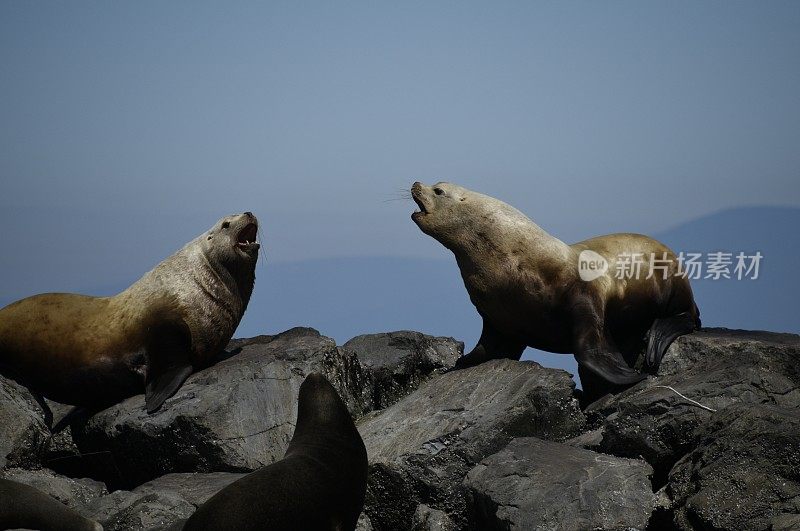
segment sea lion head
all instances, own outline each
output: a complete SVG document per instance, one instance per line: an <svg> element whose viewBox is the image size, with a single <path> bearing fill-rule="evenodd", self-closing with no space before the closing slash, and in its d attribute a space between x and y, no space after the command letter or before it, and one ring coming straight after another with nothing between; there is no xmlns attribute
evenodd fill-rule
<svg viewBox="0 0 800 531"><path fill-rule="evenodd" d="M463 219L465 215L465 211L470 205L464 205L469 199L470 191L454 184L441 182L428 186L420 182L416 182L412 185L411 192L412 197L419 209L412 214L412 219L423 232L433 237L446 245L443 239L451 239L454 234L463 230Z"/></svg>
<svg viewBox="0 0 800 531"><path fill-rule="evenodd" d="M259 226L257 218L250 212L231 215L222 218L209 229L201 239L204 254L211 262L220 264L230 271L251 270L255 267L260 246L257 240Z"/></svg>
<svg viewBox="0 0 800 531"><path fill-rule="evenodd" d="M502 217L508 206L498 200L472 191L452 183L440 182L430 186L415 181L411 189L411 196L420 209L412 214L412 219L423 232L435 239L451 250L462 247L475 238L476 234L486 234L490 224L503 220L497 217Z"/></svg>

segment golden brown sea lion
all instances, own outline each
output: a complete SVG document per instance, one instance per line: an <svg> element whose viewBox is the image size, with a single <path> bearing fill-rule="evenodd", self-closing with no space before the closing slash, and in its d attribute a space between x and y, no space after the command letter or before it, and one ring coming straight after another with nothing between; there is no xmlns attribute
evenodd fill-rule
<svg viewBox="0 0 800 531"><path fill-rule="evenodd" d="M519 359L526 346L557 353L573 353L578 361L581 378L589 379L586 369L614 384L629 384L646 378L647 374L631 368L646 345L645 368L655 373L667 347L677 337L700 327L699 314L688 279L679 274L679 265L673 252L658 241L639 234L611 234L568 245L547 233L522 213L502 201L445 182L430 187L417 182L412 187L412 197L420 208L411 217L423 232L433 237L454 253L471 300L484 320L482 334L475 348L459 360L456 367L467 367L495 358ZM632 258L639 270L635 278L617 279L618 266L625 273L625 257L640 254L644 257L643 264ZM582 279L578 264L582 260L593 266ZM659 261L648 261L652 253Z"/></svg>
<svg viewBox="0 0 800 531"><path fill-rule="evenodd" d="M245 312L253 287L259 246L256 242L258 223L252 212L224 217L209 230L166 259L123 292L113 297L95 297L63 293L42 294L15 302L0 310L0 370L30 388L35 393L59 402L94 409L106 407L145 390L147 412L154 412L178 389L193 370L207 365L227 344Z"/></svg>

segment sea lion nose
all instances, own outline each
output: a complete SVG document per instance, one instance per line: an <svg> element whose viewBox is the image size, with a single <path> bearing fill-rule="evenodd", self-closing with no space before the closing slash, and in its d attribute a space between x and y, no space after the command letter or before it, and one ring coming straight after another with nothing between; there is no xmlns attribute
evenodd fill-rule
<svg viewBox="0 0 800 531"><path fill-rule="evenodd" d="M248 211L247 211L243 213L243 215L249 218L253 218L254 216L252 212Z"/></svg>

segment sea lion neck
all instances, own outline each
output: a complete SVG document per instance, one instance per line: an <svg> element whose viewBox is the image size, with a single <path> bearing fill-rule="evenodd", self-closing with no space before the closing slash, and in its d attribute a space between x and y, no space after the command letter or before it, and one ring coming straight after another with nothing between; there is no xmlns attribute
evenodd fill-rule
<svg viewBox="0 0 800 531"><path fill-rule="evenodd" d="M493 208L479 216L466 220L458 234L448 242L441 242L454 254L459 265L464 266L471 270L480 270L488 267L493 269L502 270L517 262L526 256L547 257L541 262L549 267L556 265L560 267L576 263L573 248L547 232L522 213L504 203L497 201ZM535 266L539 261L526 264Z"/></svg>

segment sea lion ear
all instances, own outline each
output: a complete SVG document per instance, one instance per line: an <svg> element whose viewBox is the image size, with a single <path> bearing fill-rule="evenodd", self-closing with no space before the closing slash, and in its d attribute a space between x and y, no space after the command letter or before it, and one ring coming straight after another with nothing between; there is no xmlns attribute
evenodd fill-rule
<svg viewBox="0 0 800 531"><path fill-rule="evenodd" d="M190 350L191 342L188 328L182 321L180 325L168 323L158 325L153 331L152 339L147 349L147 370L145 382L145 402L148 415L158 410L168 398L174 395L193 371L190 359Z"/></svg>

